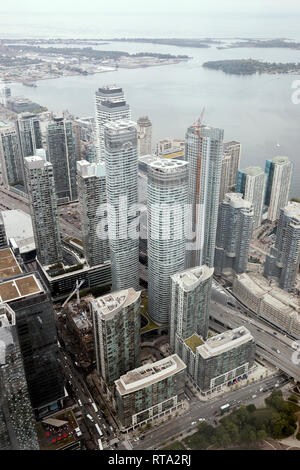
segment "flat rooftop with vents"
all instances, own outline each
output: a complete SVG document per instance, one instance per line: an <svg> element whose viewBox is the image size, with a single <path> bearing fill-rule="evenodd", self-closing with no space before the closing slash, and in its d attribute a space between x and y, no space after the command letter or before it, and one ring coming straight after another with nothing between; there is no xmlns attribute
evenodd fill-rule
<svg viewBox="0 0 300 470"><path fill-rule="evenodd" d="M140 297L142 291L136 291L132 288L127 289L119 291L108 294L97 298L92 300L91 303L93 307L93 310L100 314L103 319L109 319L111 318L122 309L129 305L135 301Z"/></svg>
<svg viewBox="0 0 300 470"><path fill-rule="evenodd" d="M115 382L116 387L120 395L125 395L139 390L154 384L168 378L175 374L184 370L186 366L176 353L154 363L148 364L145 365L128 372Z"/></svg>
<svg viewBox="0 0 300 470"><path fill-rule="evenodd" d="M253 340L251 333L243 326L241 326L229 331L226 331L210 338L202 345L197 348L197 352L205 359L219 355L248 342L248 341Z"/></svg>

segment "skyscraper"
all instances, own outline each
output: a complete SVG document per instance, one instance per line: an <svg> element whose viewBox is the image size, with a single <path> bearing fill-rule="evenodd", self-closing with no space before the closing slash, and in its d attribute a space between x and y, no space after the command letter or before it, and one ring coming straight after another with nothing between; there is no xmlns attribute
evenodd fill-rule
<svg viewBox="0 0 300 470"><path fill-rule="evenodd" d="M225 272L240 274L246 271L247 266L249 249L252 235L253 217L253 205L248 201L244 200L242 194L238 193L227 193L219 209L215 256L215 273L218 274Z"/></svg>
<svg viewBox="0 0 300 470"><path fill-rule="evenodd" d="M20 145L17 133L14 125L9 123L3 122L0 121L0 157L1 167L3 178L4 184L7 186L14 186L18 184L24 185L24 168Z"/></svg>
<svg viewBox="0 0 300 470"><path fill-rule="evenodd" d="M240 142L232 141L228 142L225 142L223 147L224 153L225 156L229 156L230 158L230 174L228 184L229 182L229 189L233 190L236 186L237 180L237 174L240 164L241 150L241 146ZM228 192L230 191L225 191Z"/></svg>
<svg viewBox="0 0 300 470"><path fill-rule="evenodd" d="M23 113L17 117L16 125L20 141L20 145L23 159L28 156L32 156L36 154L36 150L42 148L42 138L39 119L37 115L29 113Z"/></svg>
<svg viewBox="0 0 300 470"><path fill-rule="evenodd" d="M270 221L274 221L278 219L281 209L286 206L288 202L293 168L293 163L286 157L279 156L266 161L265 172L267 176L265 199L265 203L268 207L268 218Z"/></svg>
<svg viewBox="0 0 300 470"><path fill-rule="evenodd" d="M90 163L85 160L77 161L78 187L79 207L82 227L84 251L86 259L90 267L102 264L110 258L108 233L104 224L104 220L107 209L106 200L107 202L106 191L105 168L104 162L100 163Z"/></svg>
<svg viewBox="0 0 300 470"><path fill-rule="evenodd" d="M277 279L281 288L289 291L293 289L295 285L300 262L300 203L294 202L289 202L288 205L281 209L277 229L275 246L267 256L265 265L264 274L267 278L273 279Z"/></svg>
<svg viewBox="0 0 300 470"><path fill-rule="evenodd" d="M176 336L186 339L196 333L206 340L208 332L209 320L210 303L212 279L214 269L206 266L191 268L175 274L171 276L172 289L171 300L170 325L169 331L170 339L170 345L173 351L175 350Z"/></svg>
<svg viewBox="0 0 300 470"><path fill-rule="evenodd" d="M131 119L131 114L129 106L125 101L123 89L116 85L109 85L99 88L96 92L95 100L96 114L96 141L97 161L104 161L105 157L104 130L104 124L108 122L126 119Z"/></svg>
<svg viewBox="0 0 300 470"><path fill-rule="evenodd" d="M263 170L259 167L250 167L243 170L238 170L238 177L236 189L236 192L243 194L244 199L252 203L253 207L253 230L261 225L265 193L266 181L266 176Z"/></svg>
<svg viewBox="0 0 300 470"><path fill-rule="evenodd" d="M66 121L61 117L57 117L48 125L47 132L47 143L49 159L53 166L53 171L55 184L55 188L58 200L62 200L66 202L76 200L77 196L76 173L76 169L77 153L75 135L73 129L72 121Z"/></svg>
<svg viewBox="0 0 300 470"><path fill-rule="evenodd" d="M60 400L64 397L63 379L58 358L57 335L54 320L54 315L52 303L50 296L39 274L35 272L34 274L18 275L11 277L0 284L0 298L5 298L7 303L15 313L16 324L29 394L32 406L38 416L42 416L58 408Z"/></svg>
<svg viewBox="0 0 300 470"><path fill-rule="evenodd" d="M97 371L107 385L112 385L122 375L140 365L140 329L141 325L140 316L140 296L141 292L136 292L133 288L111 293L95 299L91 301L91 307L93 319L95 348Z"/></svg>
<svg viewBox="0 0 300 470"><path fill-rule="evenodd" d="M27 187L29 196L30 208L32 219L33 229L37 253L37 257L42 265L52 265L62 261L61 241L58 218L57 203L53 173L53 168L51 163L46 161L40 156L25 157L25 166Z"/></svg>
<svg viewBox="0 0 300 470"><path fill-rule="evenodd" d="M222 157L222 162L221 173L220 184L219 203L222 203L226 193L228 193L230 190L231 167L231 156L229 155L224 154Z"/></svg>
<svg viewBox="0 0 300 470"><path fill-rule="evenodd" d="M139 257L138 206L138 166L137 143L137 131L135 122L127 120L109 122L105 124L105 153L106 185L108 209L107 208L108 218L109 241L112 267L112 290L120 290L132 287L138 290L139 284Z"/></svg>
<svg viewBox="0 0 300 470"><path fill-rule="evenodd" d="M218 209L223 148L223 130L203 125L195 125L188 128L186 135L185 159L189 164L189 201L191 213L189 216L190 221L189 230L189 238L194 246L186 252L186 267L200 266L205 264L213 268Z"/></svg>
<svg viewBox="0 0 300 470"><path fill-rule="evenodd" d="M165 324L169 322L169 314L171 299L171 275L184 270L186 208L188 192L188 166L187 162L173 159L172 161L158 158L148 164L147 206L148 214L148 312L150 316L156 323Z"/></svg>
<svg viewBox="0 0 300 470"><path fill-rule="evenodd" d="M151 122L148 117L149 116L145 116L140 118L139 118L137 122L138 128L138 153L139 157L144 155L148 155L152 153L152 126Z"/></svg>
<svg viewBox="0 0 300 470"><path fill-rule="evenodd" d="M15 312L8 305L2 303L0 306L0 450L38 450L39 448L35 427L33 413L29 397L28 390L16 328Z"/></svg>

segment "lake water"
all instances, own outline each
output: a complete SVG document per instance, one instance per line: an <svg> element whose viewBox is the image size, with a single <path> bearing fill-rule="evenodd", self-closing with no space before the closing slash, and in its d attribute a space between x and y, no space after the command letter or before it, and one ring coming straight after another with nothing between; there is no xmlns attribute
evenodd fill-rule
<svg viewBox="0 0 300 470"><path fill-rule="evenodd" d="M193 59L175 65L136 69L126 69L87 76L78 76L39 81L37 88L29 88L19 84L12 84L13 95L24 95L56 112L61 112L66 109L78 116L89 116L94 114L94 92L101 84L118 83L124 88L126 98L131 107L133 120L142 115L149 115L153 125L153 142L168 137L184 138L186 128L195 121L205 106L204 122L224 129L225 140L239 140L242 144L242 157L241 166L256 165L264 166L266 159L280 154L289 156L295 164L291 195L300 197L300 106L292 103L292 84L295 79L300 79L298 75L267 75L241 76L227 75L222 72L203 68L202 63L208 60L235 58L250 58L278 62L300 62L300 51L279 49L237 49L219 50L214 47L207 49L184 48L150 44L112 43L97 47L106 50L122 50L130 52L151 51L190 55Z"/></svg>

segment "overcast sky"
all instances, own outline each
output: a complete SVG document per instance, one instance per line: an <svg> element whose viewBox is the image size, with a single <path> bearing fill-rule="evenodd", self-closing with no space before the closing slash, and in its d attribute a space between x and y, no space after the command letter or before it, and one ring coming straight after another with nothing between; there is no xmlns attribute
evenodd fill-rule
<svg viewBox="0 0 300 470"><path fill-rule="evenodd" d="M83 12L90 13L94 12L98 14L103 13L109 14L120 13L137 13L141 14L150 12L157 13L168 13L213 14L221 14L235 12L239 14L243 13L256 15L267 14L271 15L276 14L289 14L300 13L300 9L299 0L191 0L83 0L14 0L4 1L0 0L0 12L29 12L27 13L41 12L45 13L50 12Z"/></svg>

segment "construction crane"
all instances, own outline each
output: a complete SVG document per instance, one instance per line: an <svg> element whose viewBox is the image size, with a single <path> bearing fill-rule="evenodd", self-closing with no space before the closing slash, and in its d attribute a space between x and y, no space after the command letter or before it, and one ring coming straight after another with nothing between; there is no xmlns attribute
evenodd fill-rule
<svg viewBox="0 0 300 470"><path fill-rule="evenodd" d="M203 122L203 118L205 111L205 107L203 107L200 115L198 119L195 121L191 127L198 129L200 132L200 128Z"/></svg>
<svg viewBox="0 0 300 470"><path fill-rule="evenodd" d="M80 283L77 279L76 282L76 286L75 288L68 297L62 305L62 309L66 305L74 294L77 293L77 302L79 305L80 300L79 291L79 289L84 282L84 280L81 280Z"/></svg>

